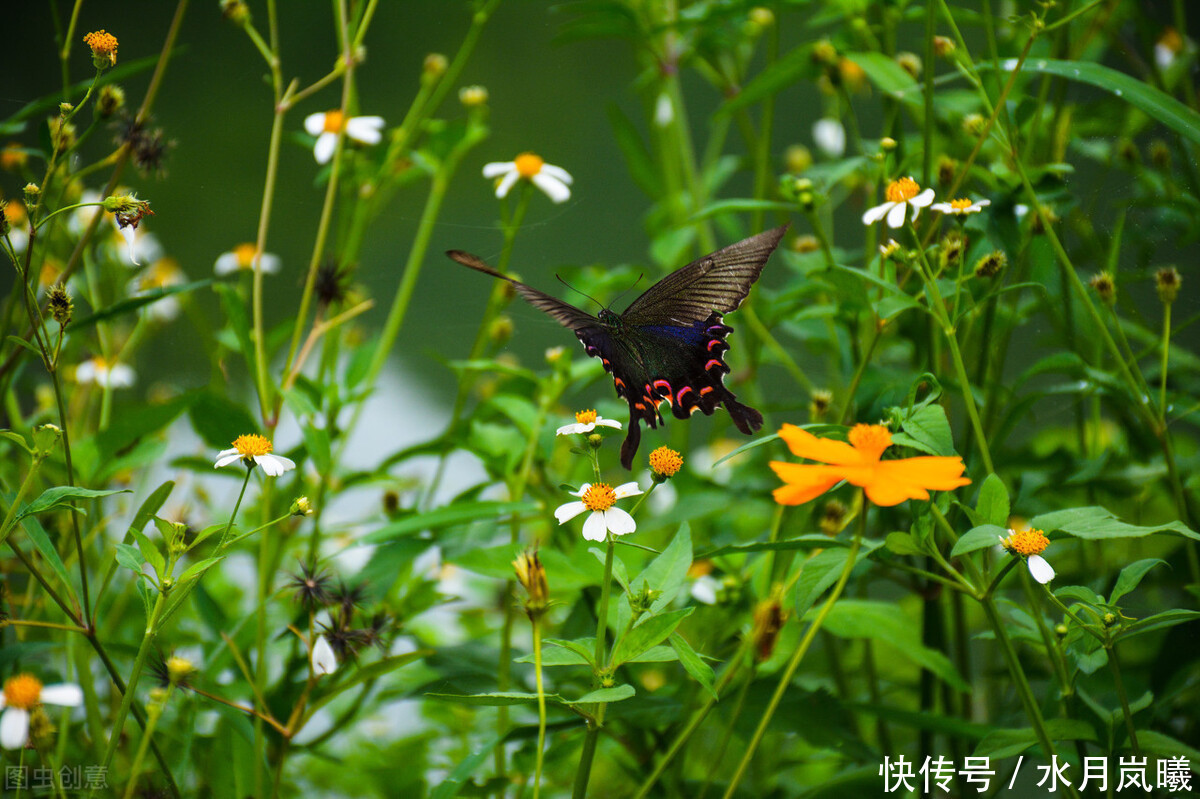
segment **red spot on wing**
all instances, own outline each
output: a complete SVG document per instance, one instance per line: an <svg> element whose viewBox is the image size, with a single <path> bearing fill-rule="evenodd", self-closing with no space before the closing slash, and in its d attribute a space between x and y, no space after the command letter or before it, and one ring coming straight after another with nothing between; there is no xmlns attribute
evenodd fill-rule
<svg viewBox="0 0 1200 799"><path fill-rule="evenodd" d="M701 396L705 396L715 390L712 386L705 386L700 388L699 392L700 392Z"/></svg>
<svg viewBox="0 0 1200 799"><path fill-rule="evenodd" d="M679 390L679 391L676 395L675 400L676 404L683 405L683 398L686 393L694 391L690 386L685 386Z"/></svg>
<svg viewBox="0 0 1200 799"><path fill-rule="evenodd" d="M718 339L714 338L708 341L707 349L710 353L714 347L720 344L725 343Z"/></svg>
<svg viewBox="0 0 1200 799"><path fill-rule="evenodd" d="M668 394L672 393L672 388L669 382L665 380L660 379L653 382L653 387L659 389Z"/></svg>
<svg viewBox="0 0 1200 799"><path fill-rule="evenodd" d="M725 364L719 359L710 359L705 366L705 371L710 370L716 367L722 368L722 369L726 368Z"/></svg>

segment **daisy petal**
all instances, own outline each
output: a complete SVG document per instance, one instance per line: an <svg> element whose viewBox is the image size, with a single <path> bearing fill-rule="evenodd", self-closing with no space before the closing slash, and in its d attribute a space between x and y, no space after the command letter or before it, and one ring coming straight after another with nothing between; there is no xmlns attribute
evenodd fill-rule
<svg viewBox="0 0 1200 799"><path fill-rule="evenodd" d="M532 183L540 189L556 204L564 202L570 198L570 191L566 184L559 180L545 173L544 170L535 175L531 179Z"/></svg>
<svg viewBox="0 0 1200 799"><path fill-rule="evenodd" d="M871 208L866 211L861 218L864 225L873 225L885 216L885 214L896 204L889 201Z"/></svg>
<svg viewBox="0 0 1200 799"><path fill-rule="evenodd" d="M239 451L235 448L231 448L224 450L220 451L217 455L218 458L223 458L230 455L237 455Z"/></svg>
<svg viewBox="0 0 1200 799"><path fill-rule="evenodd" d="M214 468L221 468L237 462L241 459L241 455L233 455L219 458L214 464Z"/></svg>
<svg viewBox="0 0 1200 799"><path fill-rule="evenodd" d="M886 219L888 226L894 229L899 228L904 224L905 215L908 204L902 202L896 204L888 211ZM914 207L914 220L916 217L917 209Z"/></svg>
<svg viewBox="0 0 1200 799"><path fill-rule="evenodd" d="M604 512L605 524L614 535L624 535L632 533L636 530L636 523L632 516L627 512L619 508L613 507Z"/></svg>
<svg viewBox="0 0 1200 799"><path fill-rule="evenodd" d="M360 143L371 145L378 144L382 138L382 129L385 123L382 117L376 116L364 116L350 118L346 124L346 134Z"/></svg>
<svg viewBox="0 0 1200 799"><path fill-rule="evenodd" d="M492 179L516 170L515 162L509 162L493 162L483 165L482 174L484 178Z"/></svg>
<svg viewBox="0 0 1200 799"><path fill-rule="evenodd" d="M279 271L281 263L279 256L271 253L262 253L259 257L259 266L262 271L269 274Z"/></svg>
<svg viewBox="0 0 1200 799"><path fill-rule="evenodd" d="M592 512L585 522L583 528L583 537L587 540L601 542L606 539L608 528L605 521L605 513L601 512Z"/></svg>
<svg viewBox="0 0 1200 799"><path fill-rule="evenodd" d="M570 435L583 432L583 425L576 423L572 423L558 428L556 431L556 435Z"/></svg>
<svg viewBox="0 0 1200 799"><path fill-rule="evenodd" d="M614 490L614 495L616 499L622 499L631 496L643 494L636 481L631 481L618 486Z"/></svg>
<svg viewBox="0 0 1200 799"><path fill-rule="evenodd" d="M935 191L931 188L927 188L908 201L915 209L923 208L930 205L934 201Z"/></svg>
<svg viewBox="0 0 1200 799"><path fill-rule="evenodd" d="M326 114L322 112L308 115L304 121L305 130L311 135L318 136L324 131Z"/></svg>
<svg viewBox="0 0 1200 799"><path fill-rule="evenodd" d="M239 261L237 255L232 252L225 252L218 257L214 264L214 272L219 275L231 274L239 269Z"/></svg>
<svg viewBox="0 0 1200 799"><path fill-rule="evenodd" d="M560 167L544 163L541 168L540 172L558 180L564 184L570 186L573 182L573 178L568 172Z"/></svg>
<svg viewBox="0 0 1200 799"><path fill-rule="evenodd" d="M519 173L514 170L506 174L496 187L495 193L497 198L502 199L507 196L508 193L519 178Z"/></svg>
<svg viewBox="0 0 1200 799"><path fill-rule="evenodd" d="M44 686L40 696L42 702L55 705L71 707L76 707L81 705L83 701L83 694L81 688L77 685L64 683Z"/></svg>
<svg viewBox="0 0 1200 799"><path fill-rule="evenodd" d="M314 155L318 164L326 164L332 157L336 146L337 138L337 134L325 132L321 134L316 141L314 148Z"/></svg>
<svg viewBox="0 0 1200 799"><path fill-rule="evenodd" d="M334 673L338 666L335 653L323 634L317 637L312 651L311 660L314 673L321 675Z"/></svg>
<svg viewBox="0 0 1200 799"><path fill-rule="evenodd" d="M587 509L582 501L564 503L555 510L555 517L558 521L560 525L574 518Z"/></svg>
<svg viewBox="0 0 1200 799"><path fill-rule="evenodd" d="M1038 582L1042 584L1049 583L1056 575L1054 570L1048 562L1040 555L1030 555L1027 560L1027 564L1031 575Z"/></svg>
<svg viewBox="0 0 1200 799"><path fill-rule="evenodd" d="M600 418L598 418L594 425L600 426L604 426L618 429L622 429L622 423L616 420Z"/></svg>
<svg viewBox="0 0 1200 799"><path fill-rule="evenodd" d="M136 258L134 247L136 235L136 228L132 225L125 225L118 228L120 235L127 241L129 258L132 263L136 265L140 265Z"/></svg>
<svg viewBox="0 0 1200 799"><path fill-rule="evenodd" d="M10 750L23 748L27 741L29 728L29 715L28 711L15 707L7 707L0 719L0 746Z"/></svg>

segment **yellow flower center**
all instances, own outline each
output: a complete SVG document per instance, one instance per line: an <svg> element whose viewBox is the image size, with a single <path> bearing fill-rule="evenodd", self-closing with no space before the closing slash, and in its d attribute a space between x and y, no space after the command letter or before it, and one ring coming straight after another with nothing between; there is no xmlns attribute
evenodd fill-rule
<svg viewBox="0 0 1200 799"><path fill-rule="evenodd" d="M576 421L581 424L594 424L597 420L598 416L596 410L583 410L575 413Z"/></svg>
<svg viewBox="0 0 1200 799"><path fill-rule="evenodd" d="M233 248L232 252L235 254L240 268L251 268L257 251L255 244L246 242L239 244Z"/></svg>
<svg viewBox="0 0 1200 799"><path fill-rule="evenodd" d="M1012 553L1023 556L1039 555L1048 547L1049 541L1043 530L1027 527L1010 531L1010 535L1001 542L1004 548Z"/></svg>
<svg viewBox="0 0 1200 799"><path fill-rule="evenodd" d="M607 511L616 501L615 490L607 484L597 483L591 485L583 494L581 499L586 508L592 511Z"/></svg>
<svg viewBox="0 0 1200 799"><path fill-rule="evenodd" d="M1164 46L1172 52L1177 54L1183 50L1183 39L1177 30L1172 27L1167 27L1164 31L1158 41L1158 44Z"/></svg>
<svg viewBox="0 0 1200 799"><path fill-rule="evenodd" d="M333 110L326 113L324 117L324 132L333 133L338 133L343 129L345 122L345 118L343 114L340 110Z"/></svg>
<svg viewBox="0 0 1200 799"><path fill-rule="evenodd" d="M94 55L108 57L115 65L115 57L118 45L118 41L116 37L102 29L99 31L88 33L83 40L86 45L90 48Z"/></svg>
<svg viewBox="0 0 1200 799"><path fill-rule="evenodd" d="M920 189L919 185L910 177L903 177L890 183L887 188L885 194L887 201L895 203L906 202L914 197L919 193Z"/></svg>
<svg viewBox="0 0 1200 799"><path fill-rule="evenodd" d="M262 456L271 453L272 449L272 442L263 436L256 434L240 435L232 445L243 458L248 457Z"/></svg>
<svg viewBox="0 0 1200 799"><path fill-rule="evenodd" d="M32 709L39 703L42 687L42 683L36 678L29 674L20 674L6 680L3 687L6 705L27 711Z"/></svg>
<svg viewBox="0 0 1200 799"><path fill-rule="evenodd" d="M141 284L143 289L161 288L167 286L170 282L175 280L179 270L178 263L174 258L164 257L155 262L142 279Z"/></svg>
<svg viewBox="0 0 1200 799"><path fill-rule="evenodd" d="M952 200L949 204L952 209L957 210L964 210L970 207L972 204L971 200L964 198Z"/></svg>
<svg viewBox="0 0 1200 799"><path fill-rule="evenodd" d="M892 437L887 428L880 425L857 424L848 435L849 443L866 458L873 460L878 460L884 450L892 444Z"/></svg>
<svg viewBox="0 0 1200 799"><path fill-rule="evenodd" d="M545 162L540 156L532 153L524 153L516 157L514 162L517 172L522 178L529 179L538 174L541 170Z"/></svg>
<svg viewBox="0 0 1200 799"><path fill-rule="evenodd" d="M684 464L680 453L663 446L652 451L649 456L649 464L652 472L668 477L674 476Z"/></svg>

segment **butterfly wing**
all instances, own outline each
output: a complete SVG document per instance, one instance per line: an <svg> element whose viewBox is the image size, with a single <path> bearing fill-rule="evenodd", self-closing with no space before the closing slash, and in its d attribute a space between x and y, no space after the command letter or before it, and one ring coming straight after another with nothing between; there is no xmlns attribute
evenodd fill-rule
<svg viewBox="0 0 1200 799"><path fill-rule="evenodd" d="M735 310L746 296L788 228L784 225L743 240L703 257L677 270L654 285L632 302L621 316L628 326L670 326L689 327L705 321L712 312L723 314Z"/></svg>
<svg viewBox="0 0 1200 799"><path fill-rule="evenodd" d="M596 328L601 331L603 327L597 318L575 307L516 280L495 270L477 256L463 251L451 250L445 254L456 262L480 272L509 282L533 306L547 313L566 327L578 332L588 328Z"/></svg>

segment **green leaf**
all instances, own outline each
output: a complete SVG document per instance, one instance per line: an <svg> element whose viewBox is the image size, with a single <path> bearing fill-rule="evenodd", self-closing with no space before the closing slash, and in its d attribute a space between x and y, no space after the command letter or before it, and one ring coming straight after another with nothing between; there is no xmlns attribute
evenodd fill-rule
<svg viewBox="0 0 1200 799"><path fill-rule="evenodd" d="M41 359L42 355L41 350L30 342L23 338L13 335L7 335L6 340L31 352L38 358Z"/></svg>
<svg viewBox="0 0 1200 799"><path fill-rule="evenodd" d="M659 198L662 194L657 165L643 141L637 129L616 103L609 103L607 107L607 115L613 131L614 138L623 155L631 177L640 189L653 200Z"/></svg>
<svg viewBox="0 0 1200 799"><path fill-rule="evenodd" d="M667 638L683 620L694 611L694 606L649 616L622 636L615 645L612 653L611 666L615 668L631 660Z"/></svg>
<svg viewBox="0 0 1200 799"><path fill-rule="evenodd" d="M1143 618L1129 624L1112 637L1114 641L1122 641L1152 631L1171 627L1190 622L1200 619L1200 611L1196 611L1181 609L1172 609Z"/></svg>
<svg viewBox="0 0 1200 799"><path fill-rule="evenodd" d="M1139 538L1158 533L1170 533L1200 541L1200 536L1178 520L1154 526L1136 526L1120 521L1104 507L1090 506L1046 513L1033 518L1029 524L1048 533L1057 530L1076 537L1091 540L1103 540L1119 538Z"/></svg>
<svg viewBox="0 0 1200 799"><path fill-rule="evenodd" d="M734 113L775 94L791 86L805 77L815 76L817 68L812 59L813 44L807 44L789 51L749 81L738 93L717 111L718 116Z"/></svg>
<svg viewBox="0 0 1200 799"><path fill-rule="evenodd" d="M737 198L716 201L706 206L691 217L696 221L727 213L764 211L769 212L778 211L787 213L796 211L797 207L793 204L775 201L746 198Z"/></svg>
<svg viewBox="0 0 1200 799"><path fill-rule="evenodd" d="M917 409L901 423L902 430L918 444L921 450L937 456L952 456L954 452L952 432L944 409L941 405L929 404Z"/></svg>
<svg viewBox="0 0 1200 799"><path fill-rule="evenodd" d="M1007 535L1007 529L991 524L986 524L971 529L960 537L951 551L951 557L956 557L968 553L1000 544L1000 539Z"/></svg>
<svg viewBox="0 0 1200 799"><path fill-rule="evenodd" d="M239 348L245 360L251 374L255 374L255 353L251 339L251 324L244 301L232 283L218 283L213 286L214 290L220 297L222 306L229 321Z"/></svg>
<svg viewBox="0 0 1200 799"><path fill-rule="evenodd" d="M391 673L404 666L427 657L431 654L431 650L416 650L405 654L384 657L377 661L357 667L352 677L340 682L326 693L315 699L311 705L311 710L316 710L328 703L341 694L368 681L377 679Z"/></svg>
<svg viewBox="0 0 1200 799"><path fill-rule="evenodd" d="M1003 528L1007 526L1008 519L1010 512L1010 501L1007 489L1002 481L996 474L992 473L985 478L980 488L976 506L977 513L990 524Z"/></svg>
<svg viewBox="0 0 1200 799"><path fill-rule="evenodd" d="M116 560L118 564L134 571L140 573L144 562L144 559L139 549L132 545L120 543L117 546Z"/></svg>
<svg viewBox="0 0 1200 799"><path fill-rule="evenodd" d="M65 567L55 547L45 530L36 517L29 516L22 521L23 527L34 546L43 556L64 585L70 590L71 584Z"/></svg>
<svg viewBox="0 0 1200 799"><path fill-rule="evenodd" d="M679 633L675 632L670 635L670 642L685 670L711 695L714 700L719 698L713 686L714 674L713 670L708 664L704 662L691 646Z"/></svg>
<svg viewBox="0 0 1200 799"><path fill-rule="evenodd" d="M822 550L805 563L796 587L796 614L802 618L821 595L837 581L849 555L849 551L844 548ZM856 566L873 551L883 544L881 542L864 540L855 559Z"/></svg>
<svg viewBox="0 0 1200 799"><path fill-rule="evenodd" d="M485 519L495 519L498 525L502 517L530 513L541 510L540 504L533 502L508 502L482 501L478 502L461 502L424 513L412 515L383 526L359 540L359 545L380 544L427 530L435 530Z"/></svg>
<svg viewBox="0 0 1200 799"><path fill-rule="evenodd" d="M160 580L168 576L166 572L166 562L164 557L153 542L140 530L131 527L131 532L136 540L140 551L143 557L154 569Z"/></svg>
<svg viewBox="0 0 1200 799"><path fill-rule="evenodd" d="M650 608L652 613L668 606L674 599L683 585L692 562L692 546L689 525L684 521L669 544L630 584L630 589L635 595L644 586L662 592Z"/></svg>
<svg viewBox="0 0 1200 799"><path fill-rule="evenodd" d="M849 545L822 534L808 534L799 537L773 542L758 542L746 544L727 545L700 553L696 556L696 560L704 560L730 554L747 553L766 551L787 551L836 548L843 548Z"/></svg>
<svg viewBox="0 0 1200 799"><path fill-rule="evenodd" d="M187 283L154 289L117 302L90 315L77 320L72 320L70 324L70 331L75 332L105 320L131 313L142 307L174 294L187 293L213 284L212 278Z"/></svg>
<svg viewBox="0 0 1200 799"><path fill-rule="evenodd" d="M619 686L597 689L575 700L559 700L564 704L570 705L581 704L597 704L617 702L633 697L636 692L632 685L624 684Z"/></svg>
<svg viewBox="0 0 1200 799"><path fill-rule="evenodd" d="M196 393L189 410L189 418L193 428L209 447L219 450L229 449L234 441L239 435L256 433L260 426L244 407L215 392L204 390Z"/></svg>
<svg viewBox="0 0 1200 799"><path fill-rule="evenodd" d="M1029 58L1022 65L1022 74L1031 72L1052 75L1088 84L1118 97L1183 136L1194 144L1200 145L1200 114L1148 83L1124 73L1097 63L1034 58ZM1002 68L1009 72L1016 64L1011 59L1002 63Z"/></svg>
<svg viewBox="0 0 1200 799"><path fill-rule="evenodd" d="M1116 604L1118 600L1136 588L1145 575L1151 569L1158 564L1167 565L1165 561L1155 558L1140 560L1130 564L1122 569L1108 601L1109 604Z"/></svg>
<svg viewBox="0 0 1200 799"><path fill-rule="evenodd" d="M833 606L826 618L823 629L844 638L865 638L880 641L889 645L899 654L910 659L960 691L969 692L970 687L947 657L942 653L927 647L921 643L918 625L898 611L893 603L842 598Z"/></svg>
<svg viewBox="0 0 1200 799"><path fill-rule="evenodd" d="M22 448L26 452L32 454L33 450L27 442L24 436L11 430L0 430L0 437L10 440Z"/></svg>
<svg viewBox="0 0 1200 799"><path fill-rule="evenodd" d="M1200 773L1200 751L1168 735L1157 731L1143 729L1138 731L1139 746L1143 753L1157 756L1161 758L1175 758L1182 757L1189 761L1191 771Z"/></svg>
<svg viewBox="0 0 1200 799"><path fill-rule="evenodd" d="M896 97L916 103L921 103L921 97L909 91L917 86L914 78L893 59L881 53L873 52L845 53L847 59L861 67L871 82L882 91Z"/></svg>
<svg viewBox="0 0 1200 799"><path fill-rule="evenodd" d="M996 730L985 737L976 748L972 755L979 757L990 757L994 759L1006 759L1020 754L1038 744L1038 736L1032 728ZM1045 720L1045 727L1051 741L1096 741L1096 734L1091 725L1081 720L1054 718Z"/></svg>
<svg viewBox="0 0 1200 799"><path fill-rule="evenodd" d="M911 534L900 532L892 532L887 535L885 541L885 545L888 550L898 555L905 556L912 556L924 554L925 550L919 545Z"/></svg>
<svg viewBox="0 0 1200 799"><path fill-rule="evenodd" d="M542 654L543 666L574 666L591 665L591 654L585 657L576 652L556 647L544 648ZM670 646L661 645L652 647L628 662L633 663L651 663L672 662L679 659L677 652ZM534 663L534 657L531 652L513 660L518 663ZM576 639L581 642L594 641L594 638Z"/></svg>
<svg viewBox="0 0 1200 799"><path fill-rule="evenodd" d="M128 489L112 490L98 490L82 488L71 486L58 486L46 490L37 498L27 505L18 515L15 519L19 520L31 515L44 512L62 507L70 507L69 500L102 497L120 493L131 493Z"/></svg>
<svg viewBox="0 0 1200 799"><path fill-rule="evenodd" d="M456 766L430 794L430 799L453 799L467 786L473 773L482 766L491 755L496 746L503 740L503 736L498 736L485 743L482 747L465 758Z"/></svg>
<svg viewBox="0 0 1200 799"><path fill-rule="evenodd" d="M157 487L143 502L135 514L130 527L141 531L145 526L158 512L165 503L175 485L174 481L168 480Z"/></svg>
<svg viewBox="0 0 1200 799"><path fill-rule="evenodd" d="M583 663L594 665L593 657L594 657L595 638L586 638L577 640L545 639L543 644L559 647L567 650L580 656Z"/></svg>

